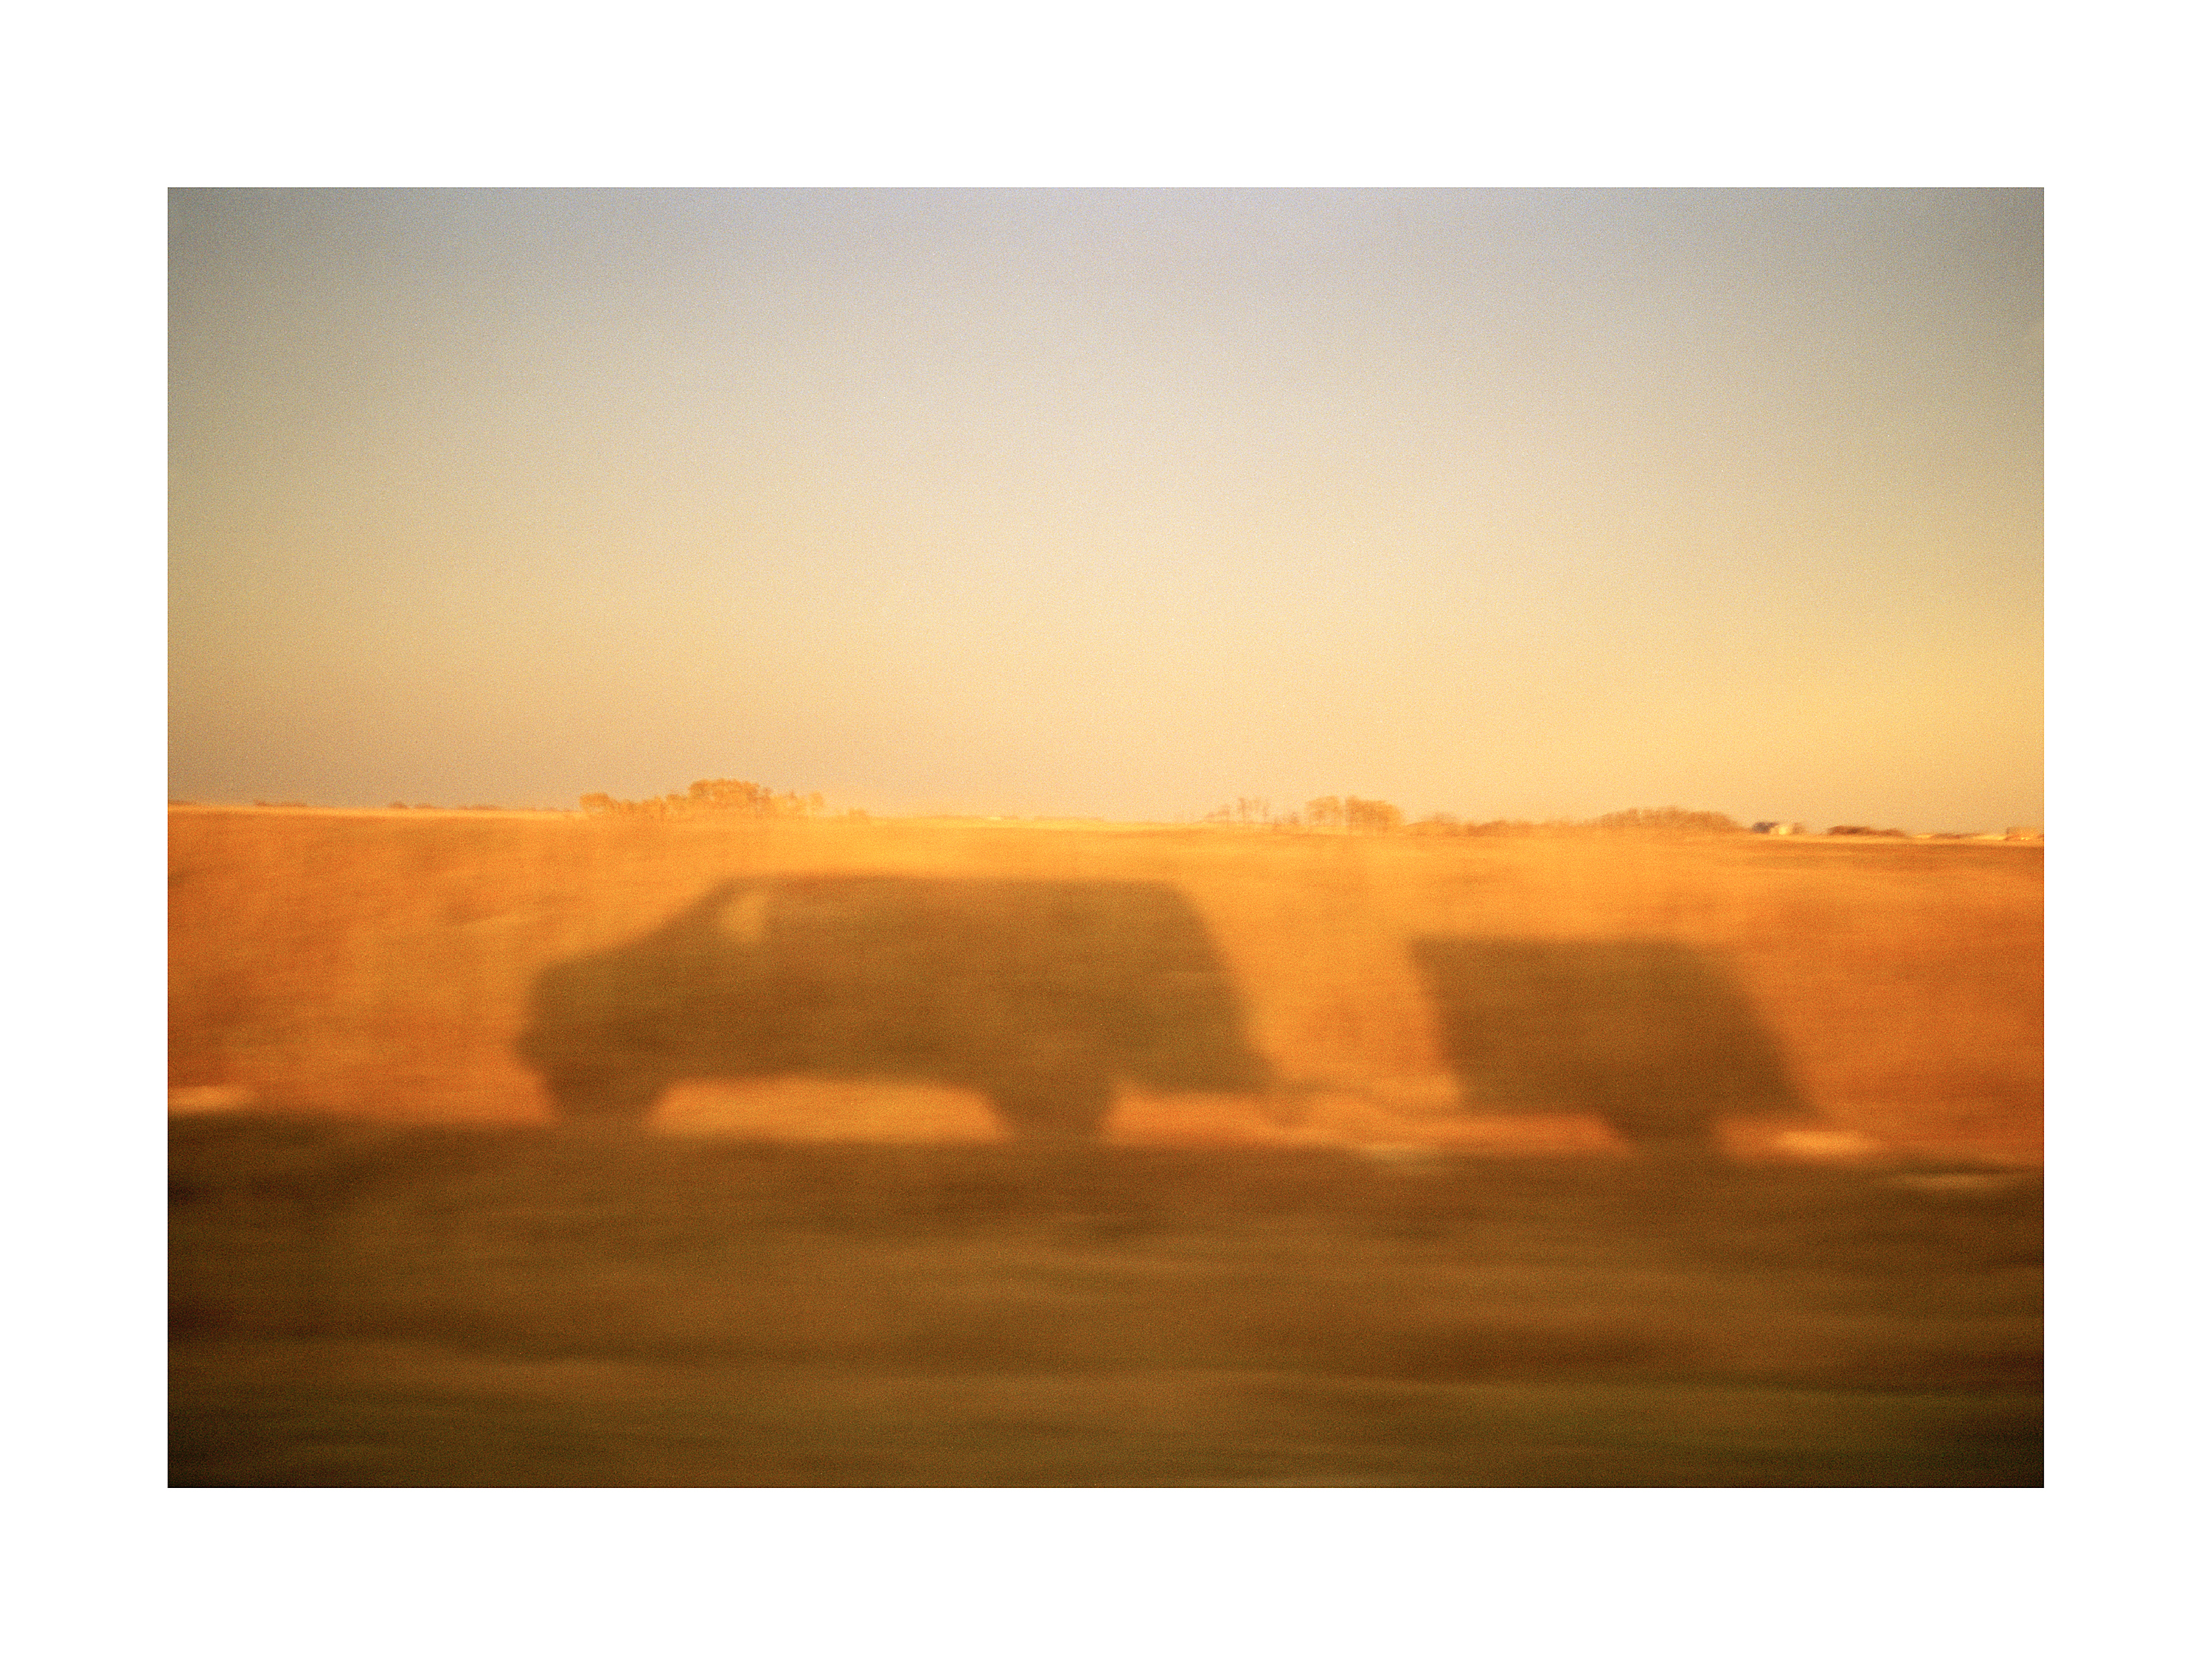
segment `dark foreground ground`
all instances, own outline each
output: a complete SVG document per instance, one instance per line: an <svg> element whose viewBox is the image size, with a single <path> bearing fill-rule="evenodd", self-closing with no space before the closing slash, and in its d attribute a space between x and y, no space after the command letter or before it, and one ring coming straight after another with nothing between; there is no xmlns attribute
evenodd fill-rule
<svg viewBox="0 0 2212 1676"><path fill-rule="evenodd" d="M178 1485L2033 1485L2041 1482L2039 1178L1922 1167L1910 1172L1593 1161L1492 1162L1304 1152L823 1146L198 1118L172 1126L172 1481Z"/></svg>

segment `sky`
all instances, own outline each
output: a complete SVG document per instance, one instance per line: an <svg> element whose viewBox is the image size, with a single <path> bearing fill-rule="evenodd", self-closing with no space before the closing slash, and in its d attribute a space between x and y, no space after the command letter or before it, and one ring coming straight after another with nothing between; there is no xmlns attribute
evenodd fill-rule
<svg viewBox="0 0 2212 1676"><path fill-rule="evenodd" d="M572 807L583 792L648 797L706 778L746 779L874 811L1187 820L1237 798L1359 796L1472 820L1574 818L1668 803L1754 819L1960 831L2042 824L2042 202L2037 191L192 191L170 196L170 795L192 800Z"/></svg>

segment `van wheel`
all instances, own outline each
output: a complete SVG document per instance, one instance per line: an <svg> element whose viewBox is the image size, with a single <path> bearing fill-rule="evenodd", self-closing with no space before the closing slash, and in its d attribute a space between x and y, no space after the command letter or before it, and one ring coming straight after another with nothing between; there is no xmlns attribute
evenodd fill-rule
<svg viewBox="0 0 2212 1676"><path fill-rule="evenodd" d="M1650 1106L1608 1111L1604 1114L1611 1128L1639 1150L1653 1157L1688 1160L1717 1156L1715 1114L1708 1109Z"/></svg>
<svg viewBox="0 0 2212 1676"><path fill-rule="evenodd" d="M544 1080L559 1122L564 1126L579 1130L614 1131L641 1129L666 1085L661 1078L631 1072L594 1071L547 1072Z"/></svg>
<svg viewBox="0 0 2212 1676"><path fill-rule="evenodd" d="M988 1096L1012 1137L1022 1141L1083 1142L1096 1140L1103 1133L1115 1096L1110 1083L1102 1079L1076 1079L988 1091Z"/></svg>

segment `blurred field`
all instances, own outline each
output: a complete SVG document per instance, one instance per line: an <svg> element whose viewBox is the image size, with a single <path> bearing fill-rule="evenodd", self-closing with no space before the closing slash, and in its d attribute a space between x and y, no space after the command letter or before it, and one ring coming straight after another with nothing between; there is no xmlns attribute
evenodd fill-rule
<svg viewBox="0 0 2212 1676"><path fill-rule="evenodd" d="M2032 1485L2040 1482L2040 847L1588 836L1483 841L940 823L673 825L544 817L176 810L172 815L172 1479L178 1485ZM1057 1066L1106 1083L1103 1144L1006 1143L1011 1096ZM636 1126L562 1120L524 1049L547 1064L605 1064L650 1093Z"/></svg>
<svg viewBox="0 0 2212 1676"><path fill-rule="evenodd" d="M1622 1151L1625 1144L1595 1111L1471 1104L1416 950L1477 944L1670 948L1727 982L1789 1079L1790 1099L1724 1117L1723 1141L1738 1157L1965 1159L2014 1168L2040 1160L2041 847L1620 837L1472 840L904 823L776 823L676 826L554 817L175 810L171 820L172 1084L184 1109L245 1106L397 1120L538 1125L553 1115L544 1089L515 1047L529 1027L532 985L550 967L646 937L720 884L792 875L1141 884L1178 891L1206 928L1243 1007L1244 1035L1294 1098L1121 1087L1105 1134L1139 1144L1407 1145L1504 1153ZM991 1140L1001 1132L984 1102L958 1087L853 1078L699 1080L666 1091L650 1120L661 1131L791 1139Z"/></svg>
<svg viewBox="0 0 2212 1676"><path fill-rule="evenodd" d="M2040 1481L2039 1182L2023 1173L1861 1171L1589 1158L1507 1161L1302 1150L807 1145L530 1131L197 1119L173 1132L173 1483L294 1485L2032 1485Z"/></svg>

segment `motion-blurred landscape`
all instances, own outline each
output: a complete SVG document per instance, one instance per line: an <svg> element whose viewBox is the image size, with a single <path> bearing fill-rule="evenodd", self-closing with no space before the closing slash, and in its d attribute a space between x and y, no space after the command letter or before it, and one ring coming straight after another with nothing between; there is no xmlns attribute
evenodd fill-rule
<svg viewBox="0 0 2212 1676"><path fill-rule="evenodd" d="M179 1485L2026 1485L2040 1482L2042 198L2002 189L1784 191L179 191L170 195L169 1023L173 1481Z"/></svg>

